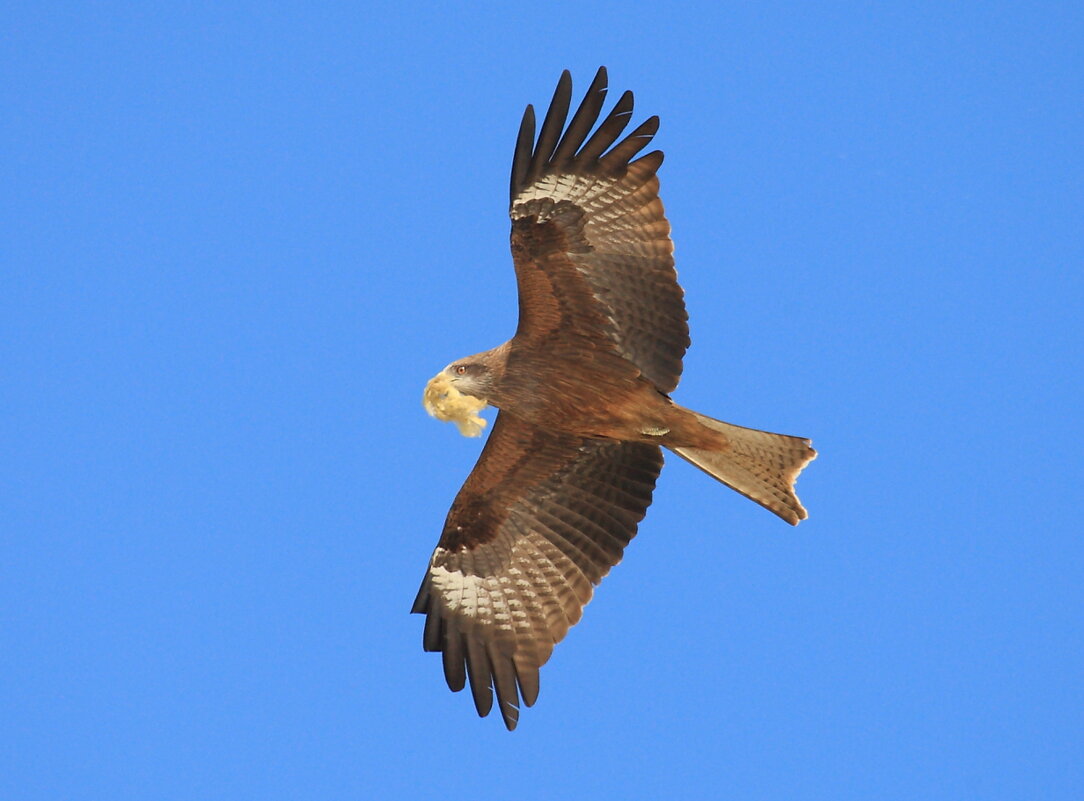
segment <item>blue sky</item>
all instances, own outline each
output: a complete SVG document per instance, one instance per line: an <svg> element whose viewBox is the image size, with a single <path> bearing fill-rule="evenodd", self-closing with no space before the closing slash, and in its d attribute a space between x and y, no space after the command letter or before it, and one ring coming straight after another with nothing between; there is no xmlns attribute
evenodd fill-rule
<svg viewBox="0 0 1084 801"><path fill-rule="evenodd" d="M9 6L1 39L0 259L0 796L15 799L572 798L921 799L1084 798L1084 547L1081 536L1084 208L1084 10L1062 3L472 4L469 8L311 3L154 3ZM421 653L421 619L406 614L450 503L481 445L426 417L419 402L424 382L451 359L501 343L515 327L514 283L507 248L506 193L510 154L523 105L546 103L564 67L582 91L599 65L637 97L637 118L661 115L662 187L693 330L679 402L735 423L811 437L821 454L798 484L811 518L795 529L671 457L639 535L542 674L542 695L512 735L444 687L437 656Z"/></svg>

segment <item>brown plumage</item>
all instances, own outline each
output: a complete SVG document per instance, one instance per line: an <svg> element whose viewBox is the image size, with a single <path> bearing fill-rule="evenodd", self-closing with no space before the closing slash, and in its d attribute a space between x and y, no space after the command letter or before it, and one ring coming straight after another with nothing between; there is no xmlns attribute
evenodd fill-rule
<svg viewBox="0 0 1084 801"><path fill-rule="evenodd" d="M447 685L457 692L469 681L477 710L483 717L490 711L494 689L506 727L515 728L520 698L529 707L538 698L540 666L579 617L594 588L621 558L649 504L666 447L794 525L807 516L792 488L799 472L816 454L805 439L737 427L682 408L667 396L678 384L689 339L686 313L673 262L669 228L658 193L659 150L633 160L657 132L658 118L652 117L621 139L633 111L632 93L626 92L596 129L606 92L606 72L602 67L570 122L571 77L563 73L536 140L533 108L527 106L516 143L511 178L511 245L519 292L519 325L513 338L495 349L454 362L431 381L427 398L436 390L486 401L501 410L482 454L453 504L412 611L425 614L424 650L442 652Z"/></svg>

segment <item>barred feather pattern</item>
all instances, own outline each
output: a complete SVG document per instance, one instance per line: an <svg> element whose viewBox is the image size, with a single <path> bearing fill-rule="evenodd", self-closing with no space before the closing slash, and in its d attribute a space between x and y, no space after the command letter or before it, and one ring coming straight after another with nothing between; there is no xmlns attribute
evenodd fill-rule
<svg viewBox="0 0 1084 801"><path fill-rule="evenodd" d="M446 682L456 692L469 681L479 715L489 714L495 692L506 727L515 728L521 699L529 707L538 695L538 669L548 660L553 648L579 619L595 587L619 560L646 512L663 459L658 446L578 438L546 432L501 412L487 446L494 464L504 467L469 477L454 505L412 611L428 615L422 642L426 650L443 652ZM515 499L506 499L500 489L521 479L530 481Z"/></svg>

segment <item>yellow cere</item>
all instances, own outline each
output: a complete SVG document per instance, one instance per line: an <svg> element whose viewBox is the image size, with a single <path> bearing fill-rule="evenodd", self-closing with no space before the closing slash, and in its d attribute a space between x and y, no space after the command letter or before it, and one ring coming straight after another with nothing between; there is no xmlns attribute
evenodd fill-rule
<svg viewBox="0 0 1084 801"><path fill-rule="evenodd" d="M477 414L487 405L485 401L460 393L442 372L430 380L426 386L423 397L423 405L429 414L439 420L454 422L462 435L469 437L479 437L487 421Z"/></svg>

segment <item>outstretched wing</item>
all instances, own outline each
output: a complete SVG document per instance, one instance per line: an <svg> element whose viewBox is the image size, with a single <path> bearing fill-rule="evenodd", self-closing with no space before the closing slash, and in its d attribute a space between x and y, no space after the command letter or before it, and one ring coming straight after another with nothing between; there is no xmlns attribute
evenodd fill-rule
<svg viewBox="0 0 1084 801"><path fill-rule="evenodd" d="M686 310L674 267L670 229L659 197L656 173L664 157L658 150L631 161L650 141L658 127L658 118L653 116L618 142L631 117L633 94L626 91L592 135L588 136L600 116L607 89L605 68L600 68L584 99L566 127L571 95L571 79L567 70L562 75L536 141L534 111L528 105L521 124L512 166L510 212L513 222L511 240L520 300L519 341L543 346L560 357L553 343L582 348L606 347L634 364L662 393L676 388L689 342Z"/></svg>
<svg viewBox="0 0 1084 801"><path fill-rule="evenodd" d="M412 611L427 614L423 637L425 651L442 651L445 678L451 690L460 691L469 679L476 708L483 717L491 710L493 688L507 729L512 730L518 721L520 696L527 707L535 702L539 689L538 671L570 627L577 622L596 585L621 558L647 508L663 461L660 449L654 445L585 439L545 430L501 412L477 464L453 503Z"/></svg>

